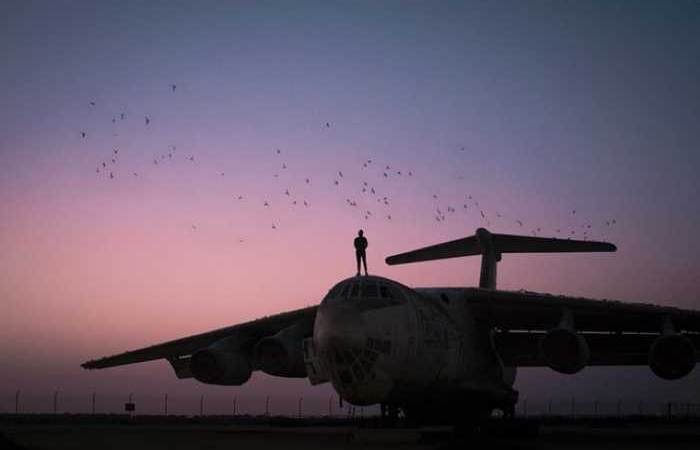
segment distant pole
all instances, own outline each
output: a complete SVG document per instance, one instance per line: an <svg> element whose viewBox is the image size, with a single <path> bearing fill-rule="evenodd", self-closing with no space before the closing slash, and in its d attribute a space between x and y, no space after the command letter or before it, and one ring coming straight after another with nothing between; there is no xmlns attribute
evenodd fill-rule
<svg viewBox="0 0 700 450"><path fill-rule="evenodd" d="M270 395L266 396L265 411L265 415L268 416L270 415L269 407L270 403Z"/></svg>
<svg viewBox="0 0 700 450"><path fill-rule="evenodd" d="M15 414L19 414L19 406L20 390L17 390L15 396Z"/></svg>
<svg viewBox="0 0 700 450"><path fill-rule="evenodd" d="M237 396L234 396L233 401L233 415L236 416L237 414Z"/></svg>
<svg viewBox="0 0 700 450"><path fill-rule="evenodd" d="M298 417L301 418L302 416L302 410L303 396L300 396L298 400Z"/></svg>
<svg viewBox="0 0 700 450"><path fill-rule="evenodd" d="M95 392L94 392L92 393L91 404L91 411L94 416L95 412L96 394Z"/></svg>
<svg viewBox="0 0 700 450"><path fill-rule="evenodd" d="M200 410L199 415L202 416L203 416L204 397L202 394L200 397Z"/></svg>
<svg viewBox="0 0 700 450"><path fill-rule="evenodd" d="M57 413L58 403L58 391L54 391L53 400L53 414L55 414Z"/></svg>
<svg viewBox="0 0 700 450"><path fill-rule="evenodd" d="M164 395L164 415L167 416L168 414L168 395L166 392Z"/></svg>

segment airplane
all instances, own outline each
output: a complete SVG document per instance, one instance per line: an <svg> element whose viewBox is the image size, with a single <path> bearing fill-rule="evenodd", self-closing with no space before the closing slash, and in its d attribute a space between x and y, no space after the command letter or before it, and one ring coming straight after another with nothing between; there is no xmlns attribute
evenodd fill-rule
<svg viewBox="0 0 700 450"><path fill-rule="evenodd" d="M479 287L443 287L413 288L380 276L356 276L342 280L332 287L319 304L83 363L84 369L98 369L166 358L178 378L193 378L205 384L242 386L256 369L273 376L307 378L312 385L330 382L340 398L354 405L382 405L383 416L396 419L400 411L414 423L446 422L487 417L499 409L505 417L513 417L519 394L513 387L518 367L548 367L562 374L576 374L587 366L647 366L661 379L675 380L690 374L700 356L700 311L645 304L571 297L524 291L496 290L497 264L505 253L615 252L615 245L603 242L498 234L479 227L474 235L387 257L385 263L392 265L449 258L482 255Z"/></svg>

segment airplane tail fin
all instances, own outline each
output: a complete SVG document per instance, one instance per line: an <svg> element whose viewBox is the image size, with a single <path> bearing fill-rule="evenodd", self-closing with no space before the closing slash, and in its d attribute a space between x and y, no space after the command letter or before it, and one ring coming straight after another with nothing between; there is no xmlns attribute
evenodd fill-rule
<svg viewBox="0 0 700 450"><path fill-rule="evenodd" d="M496 266L503 253L541 253L564 252L616 252L616 246L606 242L587 241L502 234L493 234L484 228L479 228L474 235L460 239L441 243L411 251L386 257L386 263L391 265L475 255L482 255L479 288L496 289Z"/></svg>

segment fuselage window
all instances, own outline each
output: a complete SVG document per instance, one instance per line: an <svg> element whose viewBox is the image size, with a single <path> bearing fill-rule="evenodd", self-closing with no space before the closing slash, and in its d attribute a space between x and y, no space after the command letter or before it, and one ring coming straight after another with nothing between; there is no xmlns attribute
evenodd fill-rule
<svg viewBox="0 0 700 450"><path fill-rule="evenodd" d="M352 283L352 287L350 293L350 297L355 298L359 296L359 283Z"/></svg>
<svg viewBox="0 0 700 450"><path fill-rule="evenodd" d="M378 292L376 284L373 282L369 282L364 284L363 289L363 296L366 297L371 297L373 298L378 297Z"/></svg>

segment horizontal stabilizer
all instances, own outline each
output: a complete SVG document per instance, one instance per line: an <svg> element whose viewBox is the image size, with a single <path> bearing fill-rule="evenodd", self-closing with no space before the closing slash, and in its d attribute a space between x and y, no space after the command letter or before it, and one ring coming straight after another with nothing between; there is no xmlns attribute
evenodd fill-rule
<svg viewBox="0 0 700 450"><path fill-rule="evenodd" d="M501 258L501 254L508 253L550 253L573 252L616 252L616 246L610 243L603 242L524 236L525 235L493 234L483 228L478 228L475 235L455 240L441 243L386 257L386 264L395 265L416 262L476 255L482 255L482 271L479 286L494 289L495 285L495 265Z"/></svg>
<svg viewBox="0 0 700 450"><path fill-rule="evenodd" d="M492 234L483 228L479 228L475 235L451 241L441 243L388 257L385 262L390 265L467 256L480 255L487 251L488 240L490 240L496 254L509 253L548 253L571 252L616 252L616 246L606 242L587 241L502 234Z"/></svg>

